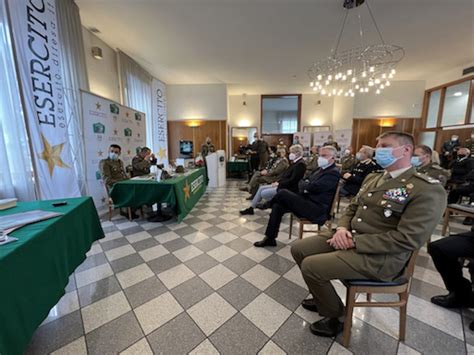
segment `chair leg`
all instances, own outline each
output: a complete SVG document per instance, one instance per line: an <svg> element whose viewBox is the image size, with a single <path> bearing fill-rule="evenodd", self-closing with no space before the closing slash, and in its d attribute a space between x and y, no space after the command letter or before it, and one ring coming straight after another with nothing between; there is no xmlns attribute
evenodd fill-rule
<svg viewBox="0 0 474 355"><path fill-rule="evenodd" d="M111 221L113 213L113 209L111 205L109 203L109 221Z"/></svg>
<svg viewBox="0 0 474 355"><path fill-rule="evenodd" d="M294 214L290 213L290 220L289 235L289 239L293 238L292 237L293 221L293 215Z"/></svg>
<svg viewBox="0 0 474 355"><path fill-rule="evenodd" d="M302 239L303 238L304 228L304 222L303 224L300 220L299 225L299 239Z"/></svg>
<svg viewBox="0 0 474 355"><path fill-rule="evenodd" d="M131 222L132 220L132 212L131 208L127 208L128 213L128 217Z"/></svg>
<svg viewBox="0 0 474 355"><path fill-rule="evenodd" d="M344 324L343 335L343 346L348 347L350 342L352 322L353 312L355 301L356 293L354 288L350 287L349 286L347 290L346 303L346 312Z"/></svg>
<svg viewBox="0 0 474 355"><path fill-rule="evenodd" d="M370 302L371 302L372 296L372 294L371 293L367 293L366 296L367 301Z"/></svg>
<svg viewBox="0 0 474 355"><path fill-rule="evenodd" d="M337 207L336 210L338 214L340 210L341 195L339 195L337 203Z"/></svg>
<svg viewBox="0 0 474 355"><path fill-rule="evenodd" d="M400 311L399 332L399 338L400 342L405 340L406 330L407 310L408 291L405 292L399 295L400 296L400 300L405 302L405 304L404 305L400 307Z"/></svg>
<svg viewBox="0 0 474 355"><path fill-rule="evenodd" d="M447 229L449 224L449 220L450 214L449 210L446 210L445 213L444 217L444 221L442 231L442 236L445 236L446 234Z"/></svg>

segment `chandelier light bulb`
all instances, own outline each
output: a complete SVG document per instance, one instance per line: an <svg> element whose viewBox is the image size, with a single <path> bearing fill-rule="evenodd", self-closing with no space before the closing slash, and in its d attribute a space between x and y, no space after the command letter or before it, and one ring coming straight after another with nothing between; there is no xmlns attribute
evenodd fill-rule
<svg viewBox="0 0 474 355"><path fill-rule="evenodd" d="M377 96L379 93L380 95L380 90L378 88L376 91Z"/></svg>
<svg viewBox="0 0 474 355"><path fill-rule="evenodd" d="M380 79L376 78L375 80L375 84L380 84Z"/></svg>
<svg viewBox="0 0 474 355"><path fill-rule="evenodd" d="M369 72L373 73L375 71L375 67L374 66L370 66L372 67L369 67Z"/></svg>
<svg viewBox="0 0 474 355"><path fill-rule="evenodd" d="M379 88L380 88L382 91L385 87L382 83Z"/></svg>
<svg viewBox="0 0 474 355"><path fill-rule="evenodd" d="M336 95L334 94L336 94L336 89L332 89L332 94Z"/></svg>
<svg viewBox="0 0 474 355"><path fill-rule="evenodd" d="M387 77L386 73L383 73L382 76L383 79L386 79Z"/></svg>
<svg viewBox="0 0 474 355"><path fill-rule="evenodd" d="M352 91L350 94L351 97L354 97L355 95Z"/></svg>
<svg viewBox="0 0 474 355"><path fill-rule="evenodd" d="M321 93L322 95L326 95L326 90L324 89L322 89Z"/></svg>
<svg viewBox="0 0 474 355"><path fill-rule="evenodd" d="M373 81L369 81L368 86L374 86L374 82Z"/></svg>
<svg viewBox="0 0 474 355"><path fill-rule="evenodd" d="M317 91L319 89L317 87L313 87L313 91Z"/></svg>
<svg viewBox="0 0 474 355"><path fill-rule="evenodd" d="M314 82L312 80L310 83L310 87L313 87L314 86Z"/></svg>
<svg viewBox="0 0 474 355"><path fill-rule="evenodd" d="M360 88L359 92L362 93L364 92L364 88Z"/></svg>
<svg viewBox="0 0 474 355"><path fill-rule="evenodd" d="M390 81L387 80L385 84L385 86L390 86L391 85Z"/></svg>
<svg viewBox="0 0 474 355"><path fill-rule="evenodd" d="M356 77L353 77L351 80L352 83L355 83L357 81Z"/></svg>
<svg viewBox="0 0 474 355"><path fill-rule="evenodd" d="M333 95L330 93L327 95L330 97Z"/></svg>
<svg viewBox="0 0 474 355"><path fill-rule="evenodd" d="M342 79L344 82L347 78L347 76L345 75L344 76L343 74Z"/></svg>
<svg viewBox="0 0 474 355"><path fill-rule="evenodd" d="M330 81L328 80L326 80L325 83L326 86L330 84Z"/></svg>
<svg viewBox="0 0 474 355"><path fill-rule="evenodd" d="M352 69L348 69L350 70L347 70L347 75L352 75L353 74L353 70Z"/></svg>
<svg viewBox="0 0 474 355"><path fill-rule="evenodd" d="M331 81L333 77L331 76L333 75L328 75L328 80Z"/></svg>
<svg viewBox="0 0 474 355"><path fill-rule="evenodd" d="M360 87L361 86L357 84L356 86L355 84L355 88L357 91Z"/></svg>
<svg viewBox="0 0 474 355"><path fill-rule="evenodd" d="M364 71L363 70L362 75L363 78L367 77L367 75L366 71Z"/></svg>
<svg viewBox="0 0 474 355"><path fill-rule="evenodd" d="M392 79L394 76L391 72L388 77L388 78Z"/></svg>
<svg viewBox="0 0 474 355"><path fill-rule="evenodd" d="M319 81L322 80L322 76L320 73L317 77L317 78Z"/></svg>
<svg viewBox="0 0 474 355"><path fill-rule="evenodd" d="M391 69L391 72L390 72L393 76L396 72L396 70L395 69Z"/></svg>
<svg viewBox="0 0 474 355"><path fill-rule="evenodd" d="M368 93L369 92L369 88L367 86L364 90L364 92Z"/></svg>

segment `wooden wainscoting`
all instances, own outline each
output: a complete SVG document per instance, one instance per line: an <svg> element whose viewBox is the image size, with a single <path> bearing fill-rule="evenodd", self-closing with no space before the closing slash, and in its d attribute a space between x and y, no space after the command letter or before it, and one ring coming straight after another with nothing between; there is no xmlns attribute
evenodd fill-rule
<svg viewBox="0 0 474 355"><path fill-rule="evenodd" d="M373 119L353 118L352 139L352 146L355 151L359 150L362 145L367 145L375 147L376 143L376 138L381 134L388 131L400 131L409 133L415 135L419 130L421 120L418 118L393 118Z"/></svg>
<svg viewBox="0 0 474 355"><path fill-rule="evenodd" d="M194 157L201 150L201 146L205 141L206 137L210 137L216 149L226 150L226 144L227 120L184 120L180 121L168 121L168 144L169 158L173 160L179 157L179 140L189 140L193 141L193 151Z"/></svg>

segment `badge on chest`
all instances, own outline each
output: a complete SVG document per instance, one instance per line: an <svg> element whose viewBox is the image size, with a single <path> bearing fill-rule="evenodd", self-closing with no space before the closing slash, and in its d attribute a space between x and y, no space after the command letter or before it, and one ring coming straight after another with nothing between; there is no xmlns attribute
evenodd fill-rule
<svg viewBox="0 0 474 355"><path fill-rule="evenodd" d="M400 188L396 188L390 189L384 192L383 197L384 199L394 201L401 203L405 202L409 196L409 192L407 188L403 187L398 187Z"/></svg>

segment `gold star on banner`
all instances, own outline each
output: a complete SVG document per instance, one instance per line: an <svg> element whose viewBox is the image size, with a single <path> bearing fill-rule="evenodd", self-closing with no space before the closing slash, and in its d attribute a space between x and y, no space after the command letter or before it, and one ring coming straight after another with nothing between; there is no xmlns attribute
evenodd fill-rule
<svg viewBox="0 0 474 355"><path fill-rule="evenodd" d="M158 154L159 158L160 156L160 161L162 161L165 157L166 159L166 149L160 147Z"/></svg>
<svg viewBox="0 0 474 355"><path fill-rule="evenodd" d="M127 150L127 154L130 155L131 155L131 150Z"/></svg>
<svg viewBox="0 0 474 355"><path fill-rule="evenodd" d="M129 112L126 112L126 116L128 119L129 115Z"/></svg>
<svg viewBox="0 0 474 355"><path fill-rule="evenodd" d="M51 146L50 144L44 136L45 135L41 134L42 139L44 148L43 152L38 154L39 158L47 162L50 175L52 177L54 171L54 167L56 166L64 168L71 168L63 162L60 156L63 149L65 143L57 144L59 145Z"/></svg>
<svg viewBox="0 0 474 355"><path fill-rule="evenodd" d="M101 105L98 101L96 104L96 109L99 110L101 109Z"/></svg>
<svg viewBox="0 0 474 355"><path fill-rule="evenodd" d="M116 129L113 130L114 134L114 135L118 135L118 130Z"/></svg>
<svg viewBox="0 0 474 355"><path fill-rule="evenodd" d="M103 151L100 150L96 153L98 153L98 156L102 157L103 155Z"/></svg>
<svg viewBox="0 0 474 355"><path fill-rule="evenodd" d="M141 135L140 134L139 132L137 135L137 136L139 139Z"/></svg>
<svg viewBox="0 0 474 355"><path fill-rule="evenodd" d="M105 203L106 202L106 198L104 197L102 197L101 200L102 203Z"/></svg>
<svg viewBox="0 0 474 355"><path fill-rule="evenodd" d="M185 185L183 189L185 196L185 201L187 201L190 197L190 187L187 181L187 179Z"/></svg>

